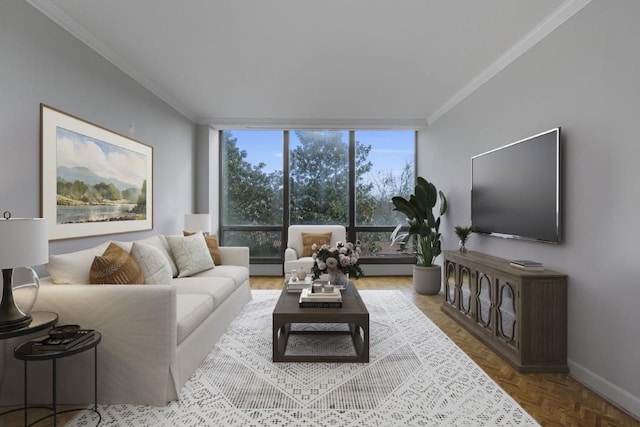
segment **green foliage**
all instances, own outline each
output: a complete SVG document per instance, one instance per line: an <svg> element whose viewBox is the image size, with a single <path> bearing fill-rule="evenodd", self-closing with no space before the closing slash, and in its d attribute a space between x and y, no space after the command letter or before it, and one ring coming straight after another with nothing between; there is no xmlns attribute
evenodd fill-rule
<svg viewBox="0 0 640 427"><path fill-rule="evenodd" d="M147 182L148 181L144 180L137 201L136 205L132 210L132 212L139 214L146 214L146 207L147 201L146 196L147 192L146 185L147 187Z"/></svg>
<svg viewBox="0 0 640 427"><path fill-rule="evenodd" d="M402 250L415 256L419 266L431 266L441 251L441 235L439 231L441 216L447 212L447 201L443 192L437 190L435 186L421 177L417 177L414 194L411 194L408 200L401 196L396 196L392 198L394 209L405 214L409 223L409 231L400 237ZM433 212L439 197L440 201L439 214L437 219Z"/></svg>
<svg viewBox="0 0 640 427"><path fill-rule="evenodd" d="M454 231L458 237L462 244L466 243L472 231L472 227L470 226L466 226L464 227L459 225L454 227Z"/></svg>
<svg viewBox="0 0 640 427"><path fill-rule="evenodd" d="M290 157L291 195L290 200L292 224L346 224L348 220L349 180L348 159L348 143L342 140L343 131L303 131L299 130L294 132L300 141L300 145L292 149ZM356 142L356 197L359 209L358 223L371 223L375 200L371 195L373 184L364 182L363 176L371 170L372 163L367 160L371 147Z"/></svg>
<svg viewBox="0 0 640 427"><path fill-rule="evenodd" d="M141 191L136 188L129 188L122 191L122 198L132 203L137 203L137 200Z"/></svg>
<svg viewBox="0 0 640 427"><path fill-rule="evenodd" d="M224 217L227 224L242 225L251 224L270 225L282 223L282 172L268 173L264 171L266 164L261 162L257 165L253 165L246 160L248 153L244 150L240 150L237 145L237 139L232 136L231 132L225 131L223 135L223 156L226 160L223 164L223 174L227 175L223 181Z"/></svg>

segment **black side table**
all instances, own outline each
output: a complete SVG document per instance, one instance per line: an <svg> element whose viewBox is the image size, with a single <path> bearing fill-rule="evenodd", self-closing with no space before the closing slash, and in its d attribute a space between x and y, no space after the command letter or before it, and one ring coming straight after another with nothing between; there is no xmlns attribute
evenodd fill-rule
<svg viewBox="0 0 640 427"><path fill-rule="evenodd" d="M57 426L57 399L56 384L57 380L56 363L57 359L67 357L84 352L92 348L94 349L94 408L81 408L65 410L60 413L82 410L90 410L94 412L98 415L98 420L97 425L101 422L101 415L97 409L97 347L101 340L101 334L95 331L93 336L71 348L66 350L41 352L33 350L33 345L36 340L26 342L16 347L14 351L15 358L24 361L24 426L32 425L52 416L54 421L54 426ZM27 425L27 364L31 361L44 361L47 360L52 360L52 408L53 414L41 418Z"/></svg>
<svg viewBox="0 0 640 427"><path fill-rule="evenodd" d="M0 331L0 340L3 340L28 335L37 332L48 330L56 324L58 320L58 314L51 312L33 312L29 314L32 316L32 320L30 324L20 328L6 331ZM17 411L18 409L13 409L0 413L0 417L4 416ZM0 378L2 378L2 373L0 370ZM0 349L4 352L4 346ZM1 365L0 369L2 369Z"/></svg>
<svg viewBox="0 0 640 427"><path fill-rule="evenodd" d="M30 324L21 328L7 331L0 331L0 340L2 340L30 334L36 332L49 329L57 323L58 319L58 314L51 312L31 312L32 320Z"/></svg>

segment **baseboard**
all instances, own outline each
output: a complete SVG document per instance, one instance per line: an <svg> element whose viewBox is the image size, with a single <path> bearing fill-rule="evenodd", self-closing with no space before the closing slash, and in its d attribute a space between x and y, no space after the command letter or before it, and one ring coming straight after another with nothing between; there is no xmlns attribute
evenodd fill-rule
<svg viewBox="0 0 640 427"><path fill-rule="evenodd" d="M591 371L579 364L571 360L567 360L570 370L570 376L605 399L637 419L640 419L640 397L632 395L632 394Z"/></svg>

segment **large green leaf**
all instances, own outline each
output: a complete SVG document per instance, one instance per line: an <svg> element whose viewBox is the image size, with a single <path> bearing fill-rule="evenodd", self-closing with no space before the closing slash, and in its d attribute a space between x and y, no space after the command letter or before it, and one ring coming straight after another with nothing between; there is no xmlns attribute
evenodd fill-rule
<svg viewBox="0 0 640 427"><path fill-rule="evenodd" d="M399 196L397 196L392 198L392 202L394 206L394 210L404 213L407 218L411 219L415 218L416 214L416 210L412 204L404 198Z"/></svg>

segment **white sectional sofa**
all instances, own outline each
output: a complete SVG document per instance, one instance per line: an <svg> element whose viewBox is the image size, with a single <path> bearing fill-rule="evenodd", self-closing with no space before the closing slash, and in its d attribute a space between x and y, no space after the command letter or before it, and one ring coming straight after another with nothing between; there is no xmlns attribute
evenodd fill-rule
<svg viewBox="0 0 640 427"><path fill-rule="evenodd" d="M163 406L178 397L181 389L201 363L230 323L251 298L249 282L249 249L245 247L219 247L222 264L187 277L174 277L168 284L92 285L86 283L74 283L74 275L65 268L65 262L79 268L75 280L88 272L87 263L105 250L106 243L98 247L56 257L57 266L49 266L65 284L53 283L54 277L43 278L34 311L53 311L59 314L59 324L78 324L84 328L97 329L103 336L98 348L98 403L127 403ZM77 403L91 403L93 399L92 389L93 353L88 352L58 361L58 397L60 402ZM50 400L50 374L42 373L31 374L30 389L39 394L29 400ZM6 368L2 394L6 395L16 383L21 384L20 377L11 379ZM162 236L154 236L142 242L168 247ZM131 243L119 242L126 250L130 250ZM14 390L20 396L21 388Z"/></svg>

